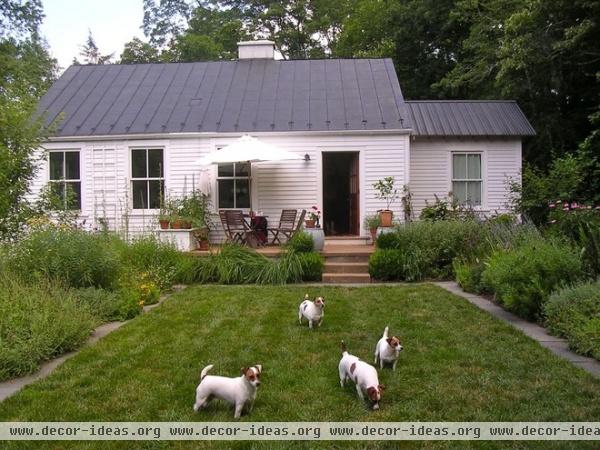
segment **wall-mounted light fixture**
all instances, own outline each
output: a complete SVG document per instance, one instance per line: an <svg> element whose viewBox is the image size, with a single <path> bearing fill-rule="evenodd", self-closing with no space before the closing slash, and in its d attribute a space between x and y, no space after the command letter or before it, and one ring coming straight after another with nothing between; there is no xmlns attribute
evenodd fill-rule
<svg viewBox="0 0 600 450"><path fill-rule="evenodd" d="M307 152L304 156L304 160L307 162L310 161L310 156Z"/></svg>

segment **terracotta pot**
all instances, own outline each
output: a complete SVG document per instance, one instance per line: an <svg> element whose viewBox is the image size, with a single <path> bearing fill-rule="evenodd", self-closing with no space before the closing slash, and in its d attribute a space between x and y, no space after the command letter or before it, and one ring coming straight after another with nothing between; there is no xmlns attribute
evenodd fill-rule
<svg viewBox="0 0 600 450"><path fill-rule="evenodd" d="M393 211L389 210L381 210L379 213L380 219L380 223L381 227L391 227L392 225Z"/></svg>
<svg viewBox="0 0 600 450"><path fill-rule="evenodd" d="M171 228L174 229L181 229L182 227L182 221L178 219L171 222Z"/></svg>
<svg viewBox="0 0 600 450"><path fill-rule="evenodd" d="M192 222L188 220L182 220L181 223L181 228L186 229L191 229L192 227Z"/></svg>
<svg viewBox="0 0 600 450"><path fill-rule="evenodd" d="M160 228L163 229L169 229L170 221L167 219L163 219L165 220L159 220Z"/></svg>
<svg viewBox="0 0 600 450"><path fill-rule="evenodd" d="M209 241L207 240L198 240L197 242L198 246L198 250L205 250L203 251L209 250L210 246L209 245Z"/></svg>
<svg viewBox="0 0 600 450"><path fill-rule="evenodd" d="M373 246L375 244L377 237L377 228L372 228L369 230L370 232Z"/></svg>
<svg viewBox="0 0 600 450"><path fill-rule="evenodd" d="M305 222L305 227L308 228L315 228L315 220L311 219L306 219Z"/></svg>

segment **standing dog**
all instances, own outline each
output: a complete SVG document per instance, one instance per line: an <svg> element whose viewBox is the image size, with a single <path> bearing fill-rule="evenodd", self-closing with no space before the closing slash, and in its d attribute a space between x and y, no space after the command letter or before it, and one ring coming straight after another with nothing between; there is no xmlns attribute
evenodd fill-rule
<svg viewBox="0 0 600 450"><path fill-rule="evenodd" d="M196 412L207 405L214 398L221 399L235 405L235 419L240 418L242 411L246 405L249 414L251 412L256 396L258 386L260 385L260 377L262 370L262 365L257 365L250 367L245 367L241 369L242 373L241 377L233 378L207 375L214 365L208 365L202 370L201 374L200 383L196 390L196 400L193 408Z"/></svg>
<svg viewBox="0 0 600 450"><path fill-rule="evenodd" d="M393 364L393 370L395 371L399 355L403 348L398 337L394 336L388 337L389 328L387 325L384 330L383 335L376 345L374 362L376 365L379 360L380 369L383 369L384 363Z"/></svg>
<svg viewBox="0 0 600 450"><path fill-rule="evenodd" d="M302 323L302 319L303 317L307 319L309 323L309 328L313 329L313 323L317 323L320 327L323 320L324 314L324 310L325 302L323 297L318 297L313 301L309 300L308 294L306 294L304 300L300 305L298 314L299 322Z"/></svg>
<svg viewBox="0 0 600 450"><path fill-rule="evenodd" d="M364 393L366 393L372 405L373 410L379 409L379 402L381 399L381 395L385 387L379 384L377 372L375 368L367 363L362 361L355 356L348 353L346 345L343 340L341 344L342 353L342 357L339 364L339 374L341 387L344 387L346 380L350 379L354 381L359 398L364 401Z"/></svg>

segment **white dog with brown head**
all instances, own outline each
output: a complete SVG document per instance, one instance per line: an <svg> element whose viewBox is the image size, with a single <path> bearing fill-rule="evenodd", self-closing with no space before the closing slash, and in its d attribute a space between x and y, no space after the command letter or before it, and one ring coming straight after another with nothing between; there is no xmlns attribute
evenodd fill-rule
<svg viewBox="0 0 600 450"><path fill-rule="evenodd" d="M324 315L324 311L325 301L323 297L318 297L313 301L310 300L308 294L306 294L304 299L299 306L298 317L300 323L302 323L302 319L303 317L307 319L309 324L309 328L313 329L313 323L317 323L318 326L321 326L323 319Z"/></svg>
<svg viewBox="0 0 600 450"><path fill-rule="evenodd" d="M339 363L339 374L341 387L344 387L346 381L350 379L355 383L357 392L360 399L364 401L364 394L367 394L368 399L371 403L371 408L375 410L379 409L379 404L382 392L385 388L384 386L379 384L377 371L374 367L355 356L348 353L345 343L342 340L342 357Z"/></svg>
<svg viewBox="0 0 600 450"><path fill-rule="evenodd" d="M385 363L393 365L393 370L395 370L399 357L399 355L403 348L398 337L394 336L388 338L389 328L386 326L384 330L383 335L376 345L374 362L375 364L379 363L381 369L383 368Z"/></svg>
<svg viewBox="0 0 600 450"><path fill-rule="evenodd" d="M249 414L251 412L256 396L258 386L261 384L260 379L262 371L262 365L241 368L242 375L238 377L234 378L207 375L209 371L213 368L213 365L208 365L202 370L201 374L200 383L196 390L196 400L193 408L196 412L207 405L214 398L223 400L231 404L235 405L235 418L240 418L245 406Z"/></svg>

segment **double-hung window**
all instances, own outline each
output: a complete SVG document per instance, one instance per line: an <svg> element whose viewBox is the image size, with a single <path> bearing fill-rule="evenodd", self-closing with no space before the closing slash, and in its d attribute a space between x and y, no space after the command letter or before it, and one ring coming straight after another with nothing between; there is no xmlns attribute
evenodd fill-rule
<svg viewBox="0 0 600 450"><path fill-rule="evenodd" d="M164 153L162 148L131 149L131 172L132 194L132 201L133 209L156 209L160 208L161 199L164 195Z"/></svg>
<svg viewBox="0 0 600 450"><path fill-rule="evenodd" d="M221 209L231 208L238 209L250 207L250 163L237 162L237 163L218 164L217 182L218 184L218 208Z"/></svg>
<svg viewBox="0 0 600 450"><path fill-rule="evenodd" d="M81 189L80 166L80 154L78 150L53 151L49 151L49 180L52 191L58 198L62 200L65 209L77 210L81 209Z"/></svg>
<svg viewBox="0 0 600 450"><path fill-rule="evenodd" d="M452 191L454 198L462 204L467 204L473 206L480 206L482 203L482 161L481 153L452 153Z"/></svg>

